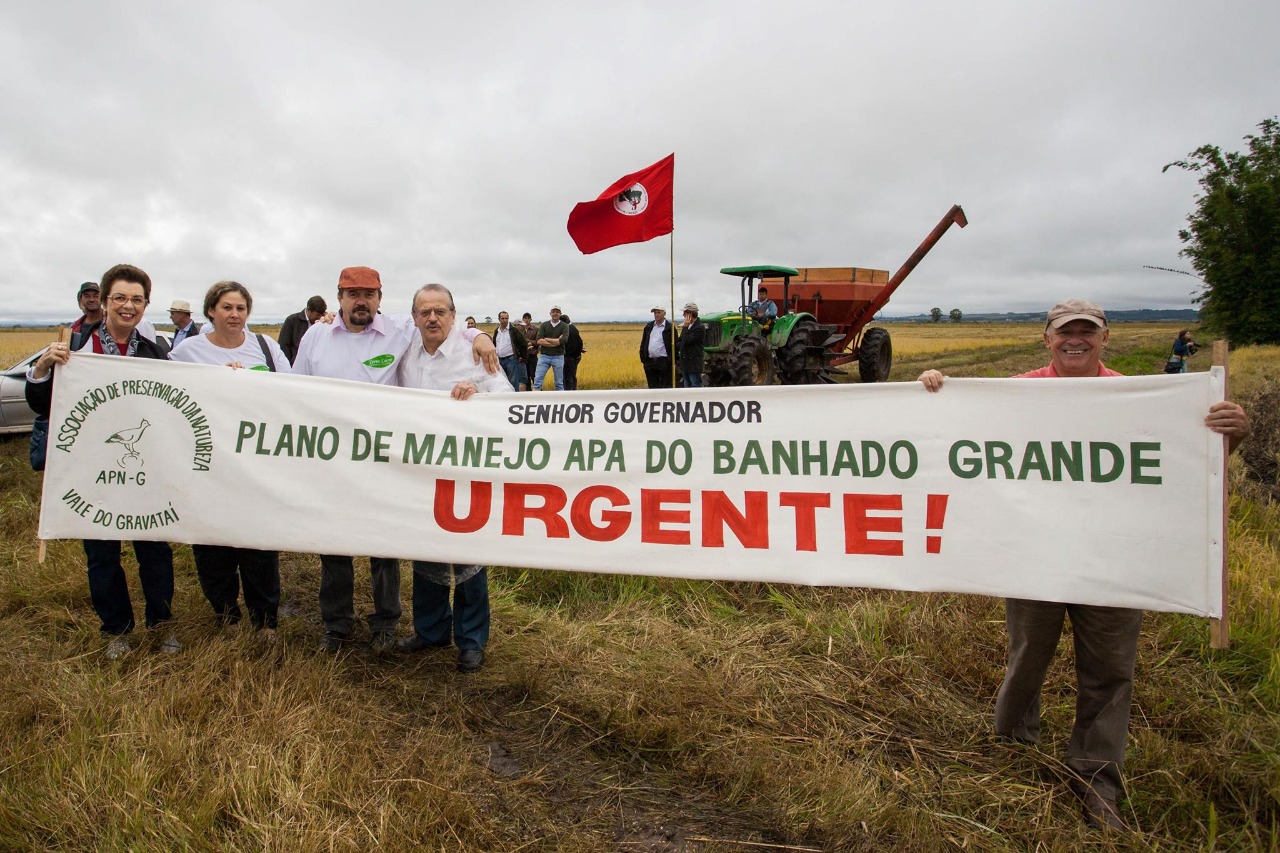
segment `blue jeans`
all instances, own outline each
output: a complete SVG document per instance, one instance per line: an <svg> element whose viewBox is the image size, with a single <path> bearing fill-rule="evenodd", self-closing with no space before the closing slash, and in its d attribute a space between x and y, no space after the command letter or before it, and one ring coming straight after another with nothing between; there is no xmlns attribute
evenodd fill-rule
<svg viewBox="0 0 1280 853"><path fill-rule="evenodd" d="M453 608L450 607L450 587L427 579L422 572L438 572L445 564L413 561L412 605L414 630L417 636L434 646L448 646L451 638L459 650L480 650L486 646L490 627L490 608L487 584L487 568L483 568L475 575L466 581L453 587Z"/></svg>
<svg viewBox="0 0 1280 853"><path fill-rule="evenodd" d="M564 355L553 355L539 354L536 372L531 390L541 390L548 369L554 370L554 391L565 391L563 374L564 368Z"/></svg>
<svg viewBox="0 0 1280 853"><path fill-rule="evenodd" d="M519 372L518 368L521 360L515 355L505 356L499 358L500 365L513 389L518 389L519 385Z"/></svg>
<svg viewBox="0 0 1280 853"><path fill-rule="evenodd" d="M117 540L82 540L87 562L88 582L93 606L102 623L101 630L104 634L119 635L130 633L134 626L134 616L126 579L121 563L121 542ZM172 549L166 542L134 541L133 546L139 565L139 576L145 600L145 624L150 628L172 618L171 606L174 590Z"/></svg>
<svg viewBox="0 0 1280 853"><path fill-rule="evenodd" d="M682 386L688 388L698 388L702 387L702 372L681 371L681 376Z"/></svg>

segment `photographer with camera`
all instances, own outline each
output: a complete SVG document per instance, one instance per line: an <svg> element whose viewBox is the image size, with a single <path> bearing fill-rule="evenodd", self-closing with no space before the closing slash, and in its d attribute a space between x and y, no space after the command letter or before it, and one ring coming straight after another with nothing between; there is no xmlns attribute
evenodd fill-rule
<svg viewBox="0 0 1280 853"><path fill-rule="evenodd" d="M1164 368L1164 372L1171 374L1187 372L1187 359L1198 351L1200 345L1191 339L1189 330L1185 329L1179 332L1173 344L1170 357Z"/></svg>

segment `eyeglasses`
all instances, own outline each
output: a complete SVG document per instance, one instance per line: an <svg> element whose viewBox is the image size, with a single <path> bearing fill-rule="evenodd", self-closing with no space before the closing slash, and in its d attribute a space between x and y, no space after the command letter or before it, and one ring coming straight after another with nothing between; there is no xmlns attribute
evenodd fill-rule
<svg viewBox="0 0 1280 853"><path fill-rule="evenodd" d="M146 298L142 296L129 297L120 294L109 296L109 301L112 305L121 306L128 304L137 307L145 306L147 302Z"/></svg>

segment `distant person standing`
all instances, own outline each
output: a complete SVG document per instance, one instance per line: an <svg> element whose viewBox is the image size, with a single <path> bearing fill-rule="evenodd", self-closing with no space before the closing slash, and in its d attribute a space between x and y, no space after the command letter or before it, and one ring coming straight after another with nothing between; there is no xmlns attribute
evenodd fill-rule
<svg viewBox="0 0 1280 853"><path fill-rule="evenodd" d="M302 339L309 328L327 312L327 303L320 295L315 295L308 300L303 310L287 317L282 325L279 337L279 345L291 364L296 360L298 349Z"/></svg>
<svg viewBox="0 0 1280 853"><path fill-rule="evenodd" d="M569 333L569 327L567 323L562 322L562 312L560 306L553 306L550 310L550 319L539 326L536 342L539 348L539 355L535 375L531 388L535 391L541 391L548 370L554 371L555 391L565 391L564 376L565 343Z"/></svg>
<svg viewBox="0 0 1280 853"><path fill-rule="evenodd" d="M527 377L525 373L525 362L528 349L528 344L524 335L518 326L513 326L509 321L509 313L501 310L498 315L498 326L490 336L493 340L497 351L500 365L512 387L525 391L527 384Z"/></svg>
<svg viewBox="0 0 1280 853"><path fill-rule="evenodd" d="M574 325L567 314L561 314L561 320L570 327L565 344L565 362L564 366L565 376L565 390L572 391L578 390L577 379L577 372L579 364L585 352L585 347L580 333Z"/></svg>
<svg viewBox="0 0 1280 853"><path fill-rule="evenodd" d="M1191 338L1189 330L1183 329L1178 334L1172 346L1171 354L1165 368L1165 373L1187 373L1187 360L1198 351L1199 345Z"/></svg>
<svg viewBox="0 0 1280 853"><path fill-rule="evenodd" d="M103 318L102 304L99 283L90 281L82 283L78 291L77 301L82 315L70 325L72 333L78 333L87 327L101 322Z"/></svg>
<svg viewBox="0 0 1280 853"><path fill-rule="evenodd" d="M651 309L654 318L644 327L639 348L639 356L645 372L648 388L652 389L673 387L675 346L674 345L674 329L666 319L666 313L664 308L657 306Z"/></svg>
<svg viewBox="0 0 1280 853"><path fill-rule="evenodd" d="M525 312L518 327L525 338L528 347L525 359L525 383L518 390L532 390L532 380L536 373L537 362L540 354L540 348L536 343L538 335L538 325L533 323L531 313Z"/></svg>
<svg viewBox="0 0 1280 853"><path fill-rule="evenodd" d="M705 360L704 350L706 327L700 320L698 306L691 302L684 305L682 312L683 322L676 345L678 366L682 386L688 388L702 387L702 377Z"/></svg>
<svg viewBox="0 0 1280 853"><path fill-rule="evenodd" d="M170 318L175 327L172 344L175 348L188 337L193 337L200 334L202 325L193 321L191 307L187 300L173 300L169 312Z"/></svg>

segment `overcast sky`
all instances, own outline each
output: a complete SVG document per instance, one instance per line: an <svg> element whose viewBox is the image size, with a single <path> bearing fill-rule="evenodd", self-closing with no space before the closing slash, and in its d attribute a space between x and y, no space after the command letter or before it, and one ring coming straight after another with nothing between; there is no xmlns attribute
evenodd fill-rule
<svg viewBox="0 0 1280 853"><path fill-rule="evenodd" d="M0 99L0 319L74 318L76 286L121 261L140 265L155 281L148 318L165 322L171 299L200 302L210 283L232 277L251 289L258 321L279 320L317 292L332 301L341 267L369 264L382 272L385 309L404 310L416 285L437 280L453 287L461 315L531 311L539 319L556 302L576 319L648 319L647 308L670 299L668 238L581 255L564 229L569 210L622 176L675 152L675 306L694 299L707 311L736 307L738 285L719 268L754 263L896 269L953 203L963 204L971 225L950 231L892 299L886 312L1042 310L1063 297L1084 296L1111 308L1192 307L1193 278L1143 269L1144 264L1188 269L1177 235L1195 201L1194 176L1160 167L1209 142L1233 151L1280 105L1280 3L1268 2L742 2L386 2L0 2Z"/></svg>

